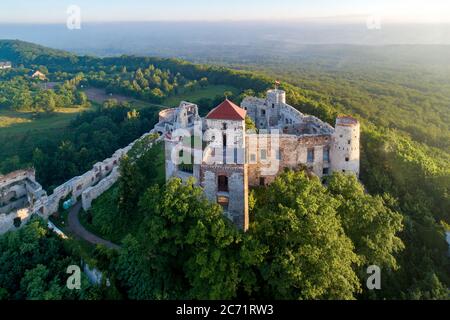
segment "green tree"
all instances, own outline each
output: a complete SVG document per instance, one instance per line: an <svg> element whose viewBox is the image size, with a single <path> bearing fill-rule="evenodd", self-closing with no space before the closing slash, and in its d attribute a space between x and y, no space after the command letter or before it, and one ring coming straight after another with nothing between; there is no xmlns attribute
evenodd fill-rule
<svg viewBox="0 0 450 320"><path fill-rule="evenodd" d="M34 105L37 110L41 110L47 113L49 113L53 112L56 108L56 97L55 93L51 90L43 90L38 93L35 99Z"/></svg>
<svg viewBox="0 0 450 320"><path fill-rule="evenodd" d="M199 80L199 85L203 88L207 87L209 83L208 80L208 78L204 77Z"/></svg>
<svg viewBox="0 0 450 320"><path fill-rule="evenodd" d="M355 176L336 173L328 180L328 189L340 202L338 209L338 213L342 221L345 232L352 240L355 246L356 251L364 264L369 265L374 264L396 270L398 267L393 254L405 248L401 240L397 235L403 228L402 222L403 218L401 214L391 210L381 196L372 196L366 193L362 184L358 182ZM393 200L386 196L391 205Z"/></svg>
<svg viewBox="0 0 450 320"><path fill-rule="evenodd" d="M25 90L21 90L21 92L13 96L11 103L14 110L28 110L32 107L33 101L30 91L27 89L23 89Z"/></svg>
<svg viewBox="0 0 450 320"><path fill-rule="evenodd" d="M376 265L380 267L385 274L398 270L399 266L396 260L395 254L404 249L403 241L397 236L403 227L402 222L403 218L401 214L390 209L389 206L393 206L393 200L385 194L386 201L380 196L373 196L366 193L362 184L358 182L355 176L336 173L328 180L328 190L339 202L337 209L338 214L342 222L342 225L346 234L352 241L355 247L355 251L358 255L362 263L362 267L357 272L362 283L367 278L366 269L369 265ZM387 282L386 286L390 286Z"/></svg>
<svg viewBox="0 0 450 320"><path fill-rule="evenodd" d="M125 250L140 251L143 256L138 261L144 265L133 267L123 277L127 280L127 284L134 293L135 288L142 285L140 279L134 275L142 274L143 269L149 282L146 290L153 299L228 299L236 297L240 281L239 272L240 265L239 260L240 244L242 240L242 234L233 227L223 216L221 208L205 199L202 190L194 185L192 180L184 184L178 179L174 179L161 189L156 186L149 189L144 195L139 203L140 210L145 218L139 237L140 249L136 248L138 244L129 240L129 245ZM136 252L128 259L136 259ZM122 266L131 263L122 261Z"/></svg>
<svg viewBox="0 0 450 320"><path fill-rule="evenodd" d="M44 300L79 299L88 295L93 289L83 276L83 285L81 291L66 289L66 283L67 275L65 271L69 265L75 265L80 262L80 257L67 250L62 239L49 231L44 221L38 218L32 218L27 225L16 231L0 235L0 266L0 299L19 300L27 299L34 300Z"/></svg>
<svg viewBox="0 0 450 320"><path fill-rule="evenodd" d="M245 121L245 127L247 131L252 131L257 132L257 128L253 120L248 116L246 116Z"/></svg>
<svg viewBox="0 0 450 320"><path fill-rule="evenodd" d="M359 264L360 260L354 252L351 240L345 235L336 208L339 202L328 194L318 178L311 178L303 171L287 171L282 174L258 197L255 208L255 221L250 229L249 234L268 250L262 263L256 266L256 271L261 280L259 294L262 298L277 299L354 299L356 293L360 292L360 283L352 267Z"/></svg>
<svg viewBox="0 0 450 320"><path fill-rule="evenodd" d="M133 164L131 159L126 155L121 159L120 168L119 191L119 202L118 204L119 210L122 216L128 216L136 213L137 205L139 197L143 183L143 179L142 175L136 168Z"/></svg>
<svg viewBox="0 0 450 320"><path fill-rule="evenodd" d="M231 91L225 91L224 93L224 97L229 98L227 99L231 99L233 96L233 92Z"/></svg>
<svg viewBox="0 0 450 320"><path fill-rule="evenodd" d="M86 106L88 103L88 98L86 94L84 92L80 91L76 91L75 96L75 104L82 106Z"/></svg>

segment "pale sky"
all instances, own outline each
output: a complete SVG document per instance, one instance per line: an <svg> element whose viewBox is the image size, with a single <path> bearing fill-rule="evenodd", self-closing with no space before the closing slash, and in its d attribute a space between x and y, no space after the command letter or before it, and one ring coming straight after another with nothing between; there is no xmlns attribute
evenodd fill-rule
<svg viewBox="0 0 450 320"><path fill-rule="evenodd" d="M184 21L198 20L203 21L244 20L285 20L333 17L362 17L374 15L378 16L386 21L399 22L417 22L450 23L450 0L304 0L146 0L12 0L8 0L2 3L0 14L0 23L56 23L65 22L67 18L67 8L71 5L80 6L82 22L135 21L165 21L169 20Z"/></svg>

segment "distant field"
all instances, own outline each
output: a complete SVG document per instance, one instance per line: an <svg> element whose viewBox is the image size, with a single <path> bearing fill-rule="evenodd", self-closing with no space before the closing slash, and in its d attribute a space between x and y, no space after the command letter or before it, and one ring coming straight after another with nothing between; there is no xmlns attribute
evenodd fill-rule
<svg viewBox="0 0 450 320"><path fill-rule="evenodd" d="M177 107L181 101L185 100L186 101L195 102L203 98L208 98L213 99L217 96L224 96L225 91L230 91L234 94L238 93L237 89L233 87L224 85L211 85L205 88L198 89L192 92L185 92L168 98L163 101L162 105L169 107ZM119 94L107 94L104 89L96 88L88 88L84 90L89 100L100 104L109 99L115 99L120 102L128 101L138 108L142 108L155 106L160 107L159 105Z"/></svg>
<svg viewBox="0 0 450 320"><path fill-rule="evenodd" d="M71 120L75 118L77 114L88 109L84 108L58 108L54 114L46 116L42 114L38 115L32 112L20 112L8 110L0 110L0 139L7 136L24 133L31 130L36 130L43 131L47 130L51 132L55 130L64 128L69 124Z"/></svg>
<svg viewBox="0 0 450 320"><path fill-rule="evenodd" d="M105 90L104 89L96 88L91 87L83 90L87 96L89 100L102 104L105 101L109 99L114 99L120 102L130 101L135 100L132 98L117 94L107 94Z"/></svg>
<svg viewBox="0 0 450 320"><path fill-rule="evenodd" d="M38 115L32 112L20 112L9 110L0 110L0 143L3 138L15 135L20 135L28 131L34 130L43 131L48 131L48 135L58 134L59 129L64 129L78 113L89 110L85 108L58 108L54 114L47 116L42 114ZM168 107L175 107L179 105L180 101L185 100L195 102L202 98L214 98L219 95L223 96L225 91L230 91L237 95L237 89L231 86L219 85L212 85L205 88L199 89L192 92L186 92L166 99L162 104ZM105 100L113 98L119 101L128 101L133 103L135 107L140 108L150 107L158 105L117 94L111 95L106 94L104 89L90 88L84 90L90 100L96 103L103 103Z"/></svg>
<svg viewBox="0 0 450 320"><path fill-rule="evenodd" d="M179 105L180 101L184 101L183 100L191 102L195 102L199 99L206 98L214 99L217 95L224 96L224 92L229 91L233 92L233 94L237 94L238 90L234 87L223 85L210 85L208 87L196 90L192 92L187 92L168 98L162 103L170 107L175 107Z"/></svg>

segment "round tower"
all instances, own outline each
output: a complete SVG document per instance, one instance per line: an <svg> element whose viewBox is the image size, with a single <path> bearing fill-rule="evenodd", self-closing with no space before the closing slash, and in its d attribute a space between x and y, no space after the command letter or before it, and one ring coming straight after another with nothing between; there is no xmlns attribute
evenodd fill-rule
<svg viewBox="0 0 450 320"><path fill-rule="evenodd" d="M341 116L336 119L335 131L332 137L332 143L330 157L332 171L336 172L353 173L359 176L360 168L360 125L358 120L349 116Z"/></svg>
<svg viewBox="0 0 450 320"><path fill-rule="evenodd" d="M286 102L286 92L282 90L276 89L272 89L274 90L269 90L267 93L267 98L268 106L271 107L272 105L273 104L278 105L287 103Z"/></svg>

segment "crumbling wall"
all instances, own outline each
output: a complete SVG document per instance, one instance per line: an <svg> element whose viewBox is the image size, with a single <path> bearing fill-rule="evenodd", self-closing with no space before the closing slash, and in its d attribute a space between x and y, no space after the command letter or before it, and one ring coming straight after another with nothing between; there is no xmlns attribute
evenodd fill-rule
<svg viewBox="0 0 450 320"><path fill-rule="evenodd" d="M295 169L302 165L307 167L319 177L324 176L324 169L329 168L329 161L324 161L324 150L331 147L332 141L331 136L325 135L309 135L297 136L280 134L278 139L271 138L270 135L248 135L247 151L248 161L248 182L250 186L258 186L262 183L269 184L286 168ZM313 161L308 161L308 150L312 150L314 156ZM265 154L265 159L262 158Z"/></svg>
<svg viewBox="0 0 450 320"><path fill-rule="evenodd" d="M58 211L60 202L70 195L73 202L81 200L84 210L90 208L92 201L112 186L117 180L119 176L119 166L120 160L133 146L138 141L154 133L154 129L134 141L124 148L118 150L109 158L94 165L92 169L80 176L75 177L55 188L53 193L49 196L34 179L34 169L26 170L15 172L5 176L0 176L0 187L26 179L30 180L26 187L28 194L28 199L26 207L14 212L0 215L0 234L4 233L11 230L15 230L14 219L21 218L21 225L24 225L34 213L46 219L51 215ZM15 202L10 206L18 207Z"/></svg>
<svg viewBox="0 0 450 320"><path fill-rule="evenodd" d="M3 234L9 231L17 230L19 228L28 222L32 214L32 212L27 208L22 208L24 209L17 210L17 211L6 214L0 214L0 234ZM14 224L16 218L20 218L20 224L17 228Z"/></svg>
<svg viewBox="0 0 450 320"><path fill-rule="evenodd" d="M82 196L82 206L85 211L90 210L93 201L109 189L116 183L120 176L118 167L115 167L108 177L107 177L94 186L89 187L83 191Z"/></svg>

